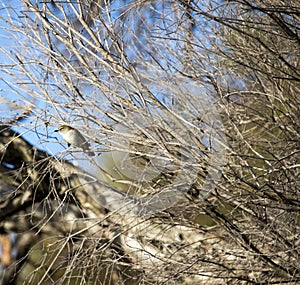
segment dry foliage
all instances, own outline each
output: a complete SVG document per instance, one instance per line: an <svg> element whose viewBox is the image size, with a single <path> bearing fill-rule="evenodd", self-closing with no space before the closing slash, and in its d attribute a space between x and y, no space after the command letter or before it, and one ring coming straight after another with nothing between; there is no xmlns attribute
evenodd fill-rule
<svg viewBox="0 0 300 285"><path fill-rule="evenodd" d="M1 254L0 280L4 284L300 284L299 252L300 228L299 164L300 70L300 6L297 0L248 1L244 0L212 1L23 1L18 5L2 4L1 22L6 32L14 41L15 47L2 47L0 52L8 58L2 65L1 82L7 84L6 95L2 91L0 99L6 110L0 121L0 232ZM68 124L78 129L90 143L97 156L88 158L79 148L61 148L53 132L61 124Z"/></svg>

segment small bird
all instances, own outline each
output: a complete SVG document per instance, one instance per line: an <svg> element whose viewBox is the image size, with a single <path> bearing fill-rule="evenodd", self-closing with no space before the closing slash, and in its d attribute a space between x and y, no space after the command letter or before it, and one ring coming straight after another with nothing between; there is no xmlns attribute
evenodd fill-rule
<svg viewBox="0 0 300 285"><path fill-rule="evenodd" d="M89 156L93 156L96 154L90 150L90 144L78 130L70 126L66 125L62 125L54 132L58 132L67 143L70 148L70 146L82 148L85 152L86 150Z"/></svg>

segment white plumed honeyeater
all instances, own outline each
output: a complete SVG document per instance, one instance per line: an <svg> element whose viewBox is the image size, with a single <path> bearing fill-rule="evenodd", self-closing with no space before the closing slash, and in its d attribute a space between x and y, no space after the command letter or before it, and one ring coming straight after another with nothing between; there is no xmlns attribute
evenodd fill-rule
<svg viewBox="0 0 300 285"><path fill-rule="evenodd" d="M89 143L81 133L76 129L70 126L66 125L62 125L54 132L58 132L62 137L68 144L68 146L77 147L78 147L86 151L89 156L93 156L96 154L90 150L90 145Z"/></svg>

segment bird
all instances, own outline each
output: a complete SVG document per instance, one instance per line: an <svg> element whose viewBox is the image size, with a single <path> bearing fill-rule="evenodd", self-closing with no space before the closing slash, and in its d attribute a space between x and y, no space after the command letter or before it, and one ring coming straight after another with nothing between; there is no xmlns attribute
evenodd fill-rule
<svg viewBox="0 0 300 285"><path fill-rule="evenodd" d="M70 146L74 147L78 147L86 151L89 156L93 156L96 154L90 150L90 144L80 132L76 129L68 125L60 125L57 130L53 131L56 132L58 132L67 143L70 148Z"/></svg>

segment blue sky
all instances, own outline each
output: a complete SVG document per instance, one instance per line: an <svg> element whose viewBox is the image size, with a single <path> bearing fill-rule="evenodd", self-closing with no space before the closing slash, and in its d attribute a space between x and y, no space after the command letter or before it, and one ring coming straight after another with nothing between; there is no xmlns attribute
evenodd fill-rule
<svg viewBox="0 0 300 285"><path fill-rule="evenodd" d="M13 63L7 55L14 56L9 52L15 48L18 52L22 52L22 38L17 34L18 42L14 37L16 32L9 31L9 27L6 23L8 12L19 21L20 11L22 6L18 0L0 2L0 63L3 67L0 71L0 101L2 97L0 108L0 115L3 120L9 116L14 116L19 110L10 106L5 99L23 107L27 105L33 110L33 114L28 118L20 123L18 127L15 126L15 130L21 133L26 139L39 148L45 150L51 154L57 154L66 148L66 144L62 142L61 137L53 132L61 121L81 126L80 119L88 114L77 107L73 109L64 106L73 104L72 98L73 94L65 85L63 81L54 82L56 79L60 80L60 74L50 74L50 78L40 89L31 84L25 85L30 81L21 74L16 66L10 68L7 64ZM170 103L173 95L178 91L181 82L177 80L177 85L167 87L170 79L177 79L172 77L174 71L170 65L176 66L180 60L180 55L172 56L169 52L177 53L177 48L183 49L183 41L179 39L184 36L184 24L177 34L177 27L173 22L171 11L165 11L164 22L159 19L161 7L159 3L156 9L158 14L152 19L147 19L149 26L156 30L155 37L148 40L153 41L152 46L141 45L142 41L148 42L146 28L144 38L140 39L133 38L133 44L127 48L126 52L132 61L137 60L137 69L145 80L145 84L158 98L165 99L166 104ZM98 106L104 102L104 97L97 88L87 87L88 83L79 83L79 87L84 94L93 100ZM122 90L126 93L127 83L111 77L111 82L105 82L112 92L118 93L119 98L123 97ZM191 92L196 98L203 99L207 92L205 84L189 87L187 82L186 92ZM30 67L30 57L28 57L29 67L34 76L43 82L43 68L37 67L34 61ZM151 60L152 69L147 69L147 61L151 59L150 53L159 59L161 65L166 71L159 71L159 65L155 66L155 62ZM199 28L197 33L203 33L207 35L210 30L205 22L197 24L208 29L203 31ZM100 119L96 108L90 108L89 113ZM200 35L198 39L202 46L209 43L209 37L205 41ZM121 29L122 21L113 22L115 29ZM99 72L99 81L107 79L103 73ZM16 9L8 11L2 8L10 5ZM33 46L34 57L41 51ZM139 48L143 54L138 58L135 53ZM114 4L116 8L119 2L115 0ZM56 101L57 109L51 102ZM126 32L126 21L123 28ZM116 20L116 12L112 15ZM132 15L130 19L134 21L134 15ZM138 62L141 58L146 62ZM26 42L29 46L34 43ZM128 22L128 29L132 28ZM167 27L158 27L163 24ZM134 36L134 31L129 30ZM161 80L158 84L157 77ZM194 112L199 112L196 107ZM11 71L13 76L9 75ZM68 96L64 95L68 92Z"/></svg>
<svg viewBox="0 0 300 285"><path fill-rule="evenodd" d="M24 138L34 145L52 154L56 154L64 149L64 145L61 144L61 139L56 133L52 132L58 127L49 125L42 124L42 120L36 120L35 116L37 113L40 117L44 110L45 118L49 106L31 93L33 87L28 88L24 85L28 82L20 73L18 77L15 61L9 58L13 56L13 51L22 52L22 48L19 44L20 39L22 39L20 34L16 34L6 22L10 20L8 16L10 13L16 20L23 6L19 1L13 0L15 1L4 1L0 2L0 62L1 66L0 73L0 119L3 123L21 113L23 108L30 107L34 113L26 119L22 120L19 124L14 126L14 130L20 132ZM37 94L40 90L36 89Z"/></svg>

